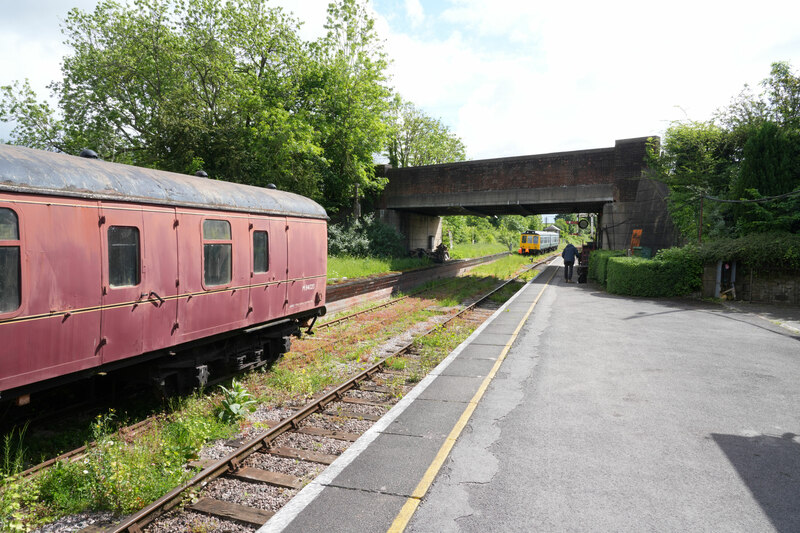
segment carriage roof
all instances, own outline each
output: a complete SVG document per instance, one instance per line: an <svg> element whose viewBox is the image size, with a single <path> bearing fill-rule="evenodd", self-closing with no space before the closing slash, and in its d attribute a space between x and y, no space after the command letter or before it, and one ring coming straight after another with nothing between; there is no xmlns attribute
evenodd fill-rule
<svg viewBox="0 0 800 533"><path fill-rule="evenodd" d="M127 202L235 211L262 214L327 219L326 211L315 201L294 193L121 164L16 146L0 144L0 191L6 191Z"/></svg>

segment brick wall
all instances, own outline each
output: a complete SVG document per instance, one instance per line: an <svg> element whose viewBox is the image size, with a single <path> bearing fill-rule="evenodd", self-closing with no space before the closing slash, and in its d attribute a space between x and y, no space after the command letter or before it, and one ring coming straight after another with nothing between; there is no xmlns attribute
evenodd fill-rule
<svg viewBox="0 0 800 533"><path fill-rule="evenodd" d="M501 190L606 184L614 184L622 191L618 196L619 201L631 201L635 199L636 183L641 176L644 168L645 138L616 140L616 147L472 161L397 169L383 167L378 170L390 179L383 193L384 197L426 194L463 193Z"/></svg>
<svg viewBox="0 0 800 533"><path fill-rule="evenodd" d="M519 189L535 187L551 187L613 183L614 148L584 151L475 161L399 169L387 169L386 176L390 179L383 196L454 193L463 193L496 190Z"/></svg>

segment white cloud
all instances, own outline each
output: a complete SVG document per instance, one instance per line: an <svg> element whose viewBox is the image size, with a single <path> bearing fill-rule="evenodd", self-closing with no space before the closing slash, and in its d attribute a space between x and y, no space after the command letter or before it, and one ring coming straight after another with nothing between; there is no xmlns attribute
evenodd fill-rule
<svg viewBox="0 0 800 533"><path fill-rule="evenodd" d="M425 18L425 14L422 6L419 0L405 0L405 7L406 13L409 18L414 26L417 26L423 22Z"/></svg>
<svg viewBox="0 0 800 533"><path fill-rule="evenodd" d="M400 20L376 13L379 35L386 39L386 50L392 61L392 83L400 94L446 124L465 141L470 158L483 158L609 146L617 139L661 133L671 120L688 118L702 121L737 94L745 83L755 84L768 75L770 62L784 59L800 69L800 35L796 28L800 15L800 2L762 0L757 6L737 0L722 3L676 0L667 4L627 0L610 2L582 0L559 2L532 0L440 0L447 6L440 12L431 4L415 0L394 1L411 23L403 27ZM41 0L6 9L0 27L0 84L29 77L43 96L45 84L60 77L59 64L65 52L57 26L68 10L59 0ZM303 21L302 37L310 41L322 35L329 0L270 0L268 6L282 6ZM73 0L85 9L94 7L95 0Z"/></svg>
<svg viewBox="0 0 800 533"><path fill-rule="evenodd" d="M436 116L442 112L455 132L466 142L470 157L477 158L610 146L617 139L662 133L671 120L689 118L703 121L737 94L745 83L755 84L768 75L770 61L789 60L796 69L800 66L800 41L794 25L800 14L800 4L790 6L773 0L760 4L757 10L729 3L714 5L686 1L666 4L635 2L600 3L595 1L558 2L450 0L450 6L441 14L435 40L410 34L390 33L388 44L398 91Z"/></svg>

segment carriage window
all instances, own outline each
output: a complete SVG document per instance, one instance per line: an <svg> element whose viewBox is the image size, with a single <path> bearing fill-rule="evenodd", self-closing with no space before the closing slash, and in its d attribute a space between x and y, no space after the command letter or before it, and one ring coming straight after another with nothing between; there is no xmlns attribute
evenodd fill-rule
<svg viewBox="0 0 800 533"><path fill-rule="evenodd" d="M230 222L222 220L210 220L203 221L204 255L204 285L223 285L229 283L232 278L232 243Z"/></svg>
<svg viewBox="0 0 800 533"><path fill-rule="evenodd" d="M139 229L135 227L119 226L110 226L108 230L109 283L112 287L133 286L138 285L141 279L140 270L140 246Z"/></svg>
<svg viewBox="0 0 800 533"><path fill-rule="evenodd" d="M269 271L269 257L268 234L266 231L254 231L253 236L253 269L254 273L263 273Z"/></svg>
<svg viewBox="0 0 800 533"><path fill-rule="evenodd" d="M21 281L19 228L17 214L10 209L0 207L0 313L12 312L21 306Z"/></svg>

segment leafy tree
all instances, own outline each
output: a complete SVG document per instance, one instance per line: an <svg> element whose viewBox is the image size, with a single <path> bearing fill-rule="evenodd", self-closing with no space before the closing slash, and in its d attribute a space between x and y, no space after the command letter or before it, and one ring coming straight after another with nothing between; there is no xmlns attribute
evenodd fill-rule
<svg viewBox="0 0 800 533"><path fill-rule="evenodd" d="M30 86L29 80L25 80L22 84L16 82L11 85L0 87L0 120L7 122L14 122L15 126L11 133L12 139L18 144L38 149L67 151L63 136L63 125L55 116L55 111L45 102L39 102L35 93Z"/></svg>
<svg viewBox="0 0 800 533"><path fill-rule="evenodd" d="M461 216L448 216L443 218L443 241L449 244L449 235L452 235L453 244L484 242L500 242L513 249L519 241L520 233L529 229L540 230L543 226L540 215L531 216L508 215L496 217Z"/></svg>
<svg viewBox="0 0 800 533"><path fill-rule="evenodd" d="M329 225L328 251L332 255L347 255L357 257L371 256L376 257L401 257L406 255L403 236L392 227L382 223L369 214L361 218L354 218L341 223Z"/></svg>
<svg viewBox="0 0 800 533"><path fill-rule="evenodd" d="M673 221L683 237L689 240L697 238L698 234L706 234L724 231L724 207L710 202L700 202L705 195L717 196L726 195L736 168L735 159L736 145L730 132L712 122L675 122L669 128L664 136L663 152L651 151L648 162L656 177L666 183L670 189L668 204ZM701 209L704 214L702 231L700 227Z"/></svg>
<svg viewBox="0 0 800 533"><path fill-rule="evenodd" d="M734 199L761 199L765 197L777 197L793 191L800 193L800 130L780 127L773 122L766 121L754 127L743 148L743 158L737 177L731 186ZM800 232L800 194L771 201L742 203L733 206L737 230L742 234L757 232L782 231Z"/></svg>
<svg viewBox="0 0 800 533"><path fill-rule="evenodd" d="M462 141L447 128L442 122L427 115L410 103L397 99L394 106L394 121L391 129L388 148L388 156L390 164L396 168L437 164L466 160L465 147Z"/></svg>
<svg viewBox="0 0 800 533"><path fill-rule="evenodd" d="M201 167L216 178L262 185L270 183L319 198L318 176L326 164L316 133L308 119L310 105L305 88L309 70L308 51L297 35L298 23L278 9L266 8L261 0L235 0L222 4L208 0L133 0L132 6L122 6L111 0L103 0L91 13L71 9L62 29L73 52L62 63L63 80L52 84L62 118L56 121L54 111L37 102L28 85L3 88L0 118L17 122L13 141L31 146L74 153L88 145L104 158L180 172L193 172Z"/></svg>
<svg viewBox="0 0 800 533"><path fill-rule="evenodd" d="M360 217L360 199L366 191L382 189L386 180L375 175L373 157L382 151L386 139L390 91L387 86L387 61L374 26L374 21L362 0L338 0L329 5L326 25L327 35L312 45L313 57L316 62L315 101L317 105L313 123L321 135L321 145L329 165L324 173L323 194L329 209L335 212L352 205L354 214Z"/></svg>
<svg viewBox="0 0 800 533"><path fill-rule="evenodd" d="M443 218L443 236L452 234L454 243L495 242L494 235L494 228L486 217L472 216L448 216Z"/></svg>
<svg viewBox="0 0 800 533"><path fill-rule="evenodd" d="M776 62L771 65L770 76L761 82L762 91L760 95L754 95L752 89L746 85L736 99L727 107L720 110L717 114L717 118L723 126L732 131L747 131L753 126L765 121L775 122L780 127L786 127L794 129L800 127L800 78L792 72L789 62Z"/></svg>
<svg viewBox="0 0 800 533"><path fill-rule="evenodd" d="M800 232L800 112L800 78L793 73L788 63L773 63L769 77L762 82L762 92L756 96L747 86L731 104L718 112L713 121L674 123L666 132L663 150L653 150L648 161L658 177L670 186L669 205L673 220L686 239L707 235L714 238L758 232L781 231Z"/></svg>
<svg viewBox="0 0 800 533"><path fill-rule="evenodd" d="M562 235L566 235L570 233L569 229L569 225L566 220L567 219L561 218L555 218L553 225L558 227Z"/></svg>

